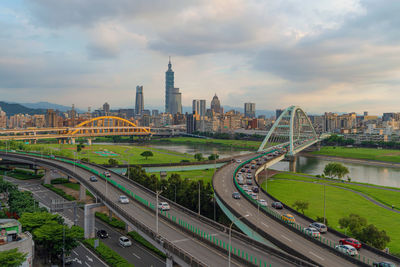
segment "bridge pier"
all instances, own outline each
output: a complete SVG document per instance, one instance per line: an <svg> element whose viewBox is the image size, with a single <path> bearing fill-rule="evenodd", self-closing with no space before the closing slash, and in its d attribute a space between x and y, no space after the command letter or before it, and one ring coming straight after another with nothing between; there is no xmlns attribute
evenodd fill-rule
<svg viewBox="0 0 400 267"><path fill-rule="evenodd" d="M95 215L94 217L95 209L104 205L101 203L94 203L92 204L86 204L84 207L84 238L86 239L95 237Z"/></svg>
<svg viewBox="0 0 400 267"><path fill-rule="evenodd" d="M80 187L79 196L79 200L84 201L82 200L86 200L86 189L81 182Z"/></svg>
<svg viewBox="0 0 400 267"><path fill-rule="evenodd" d="M75 138L70 138L69 140L70 144L75 145Z"/></svg>
<svg viewBox="0 0 400 267"><path fill-rule="evenodd" d="M289 171L292 172L296 172L297 156L293 155L295 156L288 156L289 164Z"/></svg>
<svg viewBox="0 0 400 267"><path fill-rule="evenodd" d="M92 145L92 140L93 139L89 138L87 140L87 145L90 146Z"/></svg>
<svg viewBox="0 0 400 267"><path fill-rule="evenodd" d="M166 260L166 267L173 267L173 259L172 261L171 257L167 257Z"/></svg>

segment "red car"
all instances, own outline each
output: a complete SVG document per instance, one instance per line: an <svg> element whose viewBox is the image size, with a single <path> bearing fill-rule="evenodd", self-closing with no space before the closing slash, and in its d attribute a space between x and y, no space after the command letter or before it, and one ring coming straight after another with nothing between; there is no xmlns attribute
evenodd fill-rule
<svg viewBox="0 0 400 267"><path fill-rule="evenodd" d="M353 238L345 238L347 239L343 239L339 240L339 244L342 245L350 245L357 249L357 250L361 248L362 244L357 240Z"/></svg>

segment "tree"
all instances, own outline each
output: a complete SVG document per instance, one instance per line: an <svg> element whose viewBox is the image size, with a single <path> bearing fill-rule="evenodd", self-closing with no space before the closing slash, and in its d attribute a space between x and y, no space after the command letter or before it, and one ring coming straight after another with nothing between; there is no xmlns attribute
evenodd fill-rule
<svg viewBox="0 0 400 267"><path fill-rule="evenodd" d="M56 214L52 214L48 212L35 212L31 213L29 212L25 212L18 221L22 224L24 231L28 231L32 233L34 230L42 226L42 225L49 224L55 222L61 225L64 221L62 217L60 215Z"/></svg>
<svg viewBox="0 0 400 267"><path fill-rule="evenodd" d="M145 151L140 154L140 155L144 157L145 157L146 161L148 158L148 157L152 157L153 155L152 151Z"/></svg>
<svg viewBox="0 0 400 267"><path fill-rule="evenodd" d="M111 157L108 161L110 165L115 166L119 165L119 162L116 160L112 158Z"/></svg>
<svg viewBox="0 0 400 267"><path fill-rule="evenodd" d="M321 217L317 216L316 219L317 222L319 222L323 223L324 221L324 217ZM328 225L328 220L329 219L325 218L325 225L328 226L329 224Z"/></svg>
<svg viewBox="0 0 400 267"><path fill-rule="evenodd" d="M390 241L390 237L387 235L385 230L381 230L381 232L375 225L371 224L367 225L369 226L364 227L361 231L360 235L358 238L362 241L372 246L382 250L386 247L387 243L391 242Z"/></svg>
<svg viewBox="0 0 400 267"><path fill-rule="evenodd" d="M203 159L203 154L201 153L196 153L194 156L194 158L198 161L204 160Z"/></svg>
<svg viewBox="0 0 400 267"><path fill-rule="evenodd" d="M339 163L333 162L327 164L324 169L324 175L330 177L335 177L335 176L341 179L342 178L347 174L349 173L349 172L348 168Z"/></svg>
<svg viewBox="0 0 400 267"><path fill-rule="evenodd" d="M304 211L308 209L309 205L309 202L300 200L296 200L293 204L292 206L297 210L301 210L304 216Z"/></svg>
<svg viewBox="0 0 400 267"><path fill-rule="evenodd" d="M217 154L211 154L208 158L208 160L215 160L219 158L219 155Z"/></svg>
<svg viewBox="0 0 400 267"><path fill-rule="evenodd" d="M362 217L357 214L351 214L347 217L343 217L339 219L339 224L340 228L344 229L348 229L354 236L359 236L362 230L362 228L366 226L367 225L367 221L366 218Z"/></svg>
<svg viewBox="0 0 400 267"><path fill-rule="evenodd" d="M17 267L22 265L22 264L26 259L27 253L23 253L19 252L17 248L14 249L3 251L0 252L0 266L7 267Z"/></svg>
<svg viewBox="0 0 400 267"><path fill-rule="evenodd" d="M65 253L68 254L72 251L71 250L79 245L79 241L83 239L83 229L77 226L73 226L70 228L65 225L59 224L56 222L52 222L41 226L33 231L34 241L39 245L46 256L50 256L50 259L56 259L63 251L63 246L64 244ZM65 242L62 242L64 238Z"/></svg>
<svg viewBox="0 0 400 267"><path fill-rule="evenodd" d="M79 152L86 147L85 146L83 143L81 143L77 145L77 152Z"/></svg>

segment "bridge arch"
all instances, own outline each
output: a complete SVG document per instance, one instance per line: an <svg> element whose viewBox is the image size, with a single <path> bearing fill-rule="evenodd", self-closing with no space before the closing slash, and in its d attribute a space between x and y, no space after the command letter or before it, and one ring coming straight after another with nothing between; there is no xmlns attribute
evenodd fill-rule
<svg viewBox="0 0 400 267"><path fill-rule="evenodd" d="M286 108L276 120L275 122L264 139L258 150L259 152L263 151L268 143L271 145L278 145L286 148L289 155L293 155L296 154L298 148L305 144L318 140L318 137L312 124L308 116L300 107L296 106L291 106Z"/></svg>
<svg viewBox="0 0 400 267"><path fill-rule="evenodd" d="M132 122L126 119L120 117L114 116L99 116L101 117L96 117L80 123L74 127L75 129L70 130L67 134L71 135L75 135L79 133L91 131L106 131L111 129L117 127L117 131L134 132L146 134L151 134L150 128L146 127L139 127ZM93 128L96 127L97 129Z"/></svg>

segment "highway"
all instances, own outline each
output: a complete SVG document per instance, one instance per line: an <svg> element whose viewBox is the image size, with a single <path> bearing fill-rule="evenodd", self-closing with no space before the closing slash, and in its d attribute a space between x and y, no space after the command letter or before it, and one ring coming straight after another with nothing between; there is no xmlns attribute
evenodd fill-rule
<svg viewBox="0 0 400 267"><path fill-rule="evenodd" d="M247 200L245 196L238 200L232 198L232 192L238 191L233 180L234 171L240 163L232 163L223 167L216 175L213 182L214 188L230 207L234 209L242 215L246 214L257 215L248 217L250 221L264 231L302 254L310 258L314 261L324 266L352 266L352 263L336 255L327 249L322 247L292 231L282 224L273 219L262 212L258 212L257 208ZM372 264L372 261L386 261L393 262L393 260L383 257L365 249L360 249L360 260L370 258L369 263ZM321 236L336 244L341 238L330 232ZM269 207L274 200L260 191L257 198L266 200ZM295 216L296 222L307 228L310 222L299 216ZM291 211L285 209L277 211L281 214L292 213ZM256 156L255 154L240 158L244 161ZM252 173L253 179L256 169L252 169Z"/></svg>
<svg viewBox="0 0 400 267"><path fill-rule="evenodd" d="M178 227L170 221L160 217L159 228L159 234L164 238L183 250L201 260L207 265L212 266L227 265L227 253L219 250L202 241ZM117 204L118 197L121 195L121 191L109 184L107 186L104 180L99 179L99 181L91 183L93 187L101 192L106 192L107 199L111 200L131 216L155 231L155 212L151 211L139 204L135 201L131 200L129 204ZM246 241L245 236L241 237L241 234L237 233L232 238L232 246L242 252L248 253L249 259L256 260L258 265L259 262L274 266L292 266L293 264L289 263L278 255L273 255L264 251L259 247L253 245ZM228 243L228 236L226 227L222 230L204 222L206 218L198 218L195 216L188 216L188 213L172 205L171 211L170 209L169 214L185 221L185 222L219 240L226 246ZM122 176L112 173L111 179L133 192L134 192L155 205L155 198L153 193L144 190ZM88 181L92 173L77 166L75 172L78 179L83 179ZM73 168L70 164L49 159L40 159L44 164L56 161L59 166L71 169ZM232 260L232 266L243 266L234 257ZM10 157L16 159L11 154L2 153L3 158ZM24 157L28 161L32 161L32 157ZM103 168L97 167L98 171L103 171Z"/></svg>
<svg viewBox="0 0 400 267"><path fill-rule="evenodd" d="M136 266L146 266L161 267L165 266L165 261L147 250L133 240L132 241L132 246L128 248L123 248L119 246L118 239L122 234L113 228L112 228L100 220L96 218L95 223L95 230L101 229L106 230L110 238L102 239L100 240L117 252L128 261ZM19 189L32 192L34 198L46 207L51 207L51 200L64 200L62 197L52 191L41 185L42 180L19 180L9 177L5 177L6 180L15 184L18 185ZM72 251L71 256L74 261L72 266L84 266L88 267L107 266L95 255L85 247L81 245ZM72 225L74 218L73 209L67 209L62 212L58 212ZM77 216L78 222L77 220L78 226L83 227L84 222L83 219L84 217L83 210L78 209Z"/></svg>

